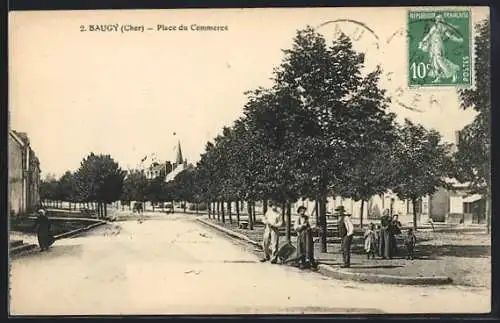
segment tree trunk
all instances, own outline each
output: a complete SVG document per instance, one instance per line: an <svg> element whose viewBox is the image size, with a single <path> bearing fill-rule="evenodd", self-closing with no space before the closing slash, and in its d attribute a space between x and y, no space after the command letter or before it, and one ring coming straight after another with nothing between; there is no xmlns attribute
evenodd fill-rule
<svg viewBox="0 0 500 323"><path fill-rule="evenodd" d="M183 209L183 213L186 213L187 202L185 201L184 200Z"/></svg>
<svg viewBox="0 0 500 323"><path fill-rule="evenodd" d="M265 199L263 201L263 213L264 215L267 211L268 207L268 201L269 200Z"/></svg>
<svg viewBox="0 0 500 323"><path fill-rule="evenodd" d="M315 220L318 227L320 226L319 219L319 202L316 198L315 201Z"/></svg>
<svg viewBox="0 0 500 323"><path fill-rule="evenodd" d="M208 216L209 220L211 218L211 214L212 202L211 201L207 201L209 202L205 202L207 203L208 212Z"/></svg>
<svg viewBox="0 0 500 323"><path fill-rule="evenodd" d="M416 207L417 199L412 199L413 213L413 229L415 233L417 230L417 218Z"/></svg>
<svg viewBox="0 0 500 323"><path fill-rule="evenodd" d="M232 224L232 220L231 205L232 202L230 201L228 201L227 204L228 215L229 219L229 223Z"/></svg>
<svg viewBox="0 0 500 323"><path fill-rule="evenodd" d="M364 200L362 199L361 198L360 214L360 225L362 229L363 226L363 220L364 204Z"/></svg>
<svg viewBox="0 0 500 323"><path fill-rule="evenodd" d="M107 204L108 203L104 202L104 218L108 219L107 218Z"/></svg>
<svg viewBox="0 0 500 323"><path fill-rule="evenodd" d="M253 221L252 221L254 225L256 222L256 202L254 201L252 201L252 211Z"/></svg>
<svg viewBox="0 0 500 323"><path fill-rule="evenodd" d="M247 205L248 219L248 226L250 230L253 230L254 227L253 222L252 209L252 205L250 201L247 201Z"/></svg>
<svg viewBox="0 0 500 323"><path fill-rule="evenodd" d="M236 200L236 218L238 226L239 226L240 220L240 205L239 200Z"/></svg>
<svg viewBox="0 0 500 323"><path fill-rule="evenodd" d="M224 201L221 201L221 213L222 223L225 223L225 208Z"/></svg>
<svg viewBox="0 0 500 323"><path fill-rule="evenodd" d="M217 214L217 220L220 221L220 201L218 201L216 202Z"/></svg>
<svg viewBox="0 0 500 323"><path fill-rule="evenodd" d="M319 208L318 206L319 212L319 217L321 232L321 252L326 253L327 251L327 229L326 208L326 195L321 195L319 201Z"/></svg>
<svg viewBox="0 0 500 323"><path fill-rule="evenodd" d="M291 202L287 202L286 215L286 238L288 242L291 242Z"/></svg>

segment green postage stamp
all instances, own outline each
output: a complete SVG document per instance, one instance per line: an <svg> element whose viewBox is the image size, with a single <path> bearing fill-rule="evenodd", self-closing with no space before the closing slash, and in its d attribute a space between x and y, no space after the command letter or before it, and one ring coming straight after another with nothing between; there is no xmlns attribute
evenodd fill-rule
<svg viewBox="0 0 500 323"><path fill-rule="evenodd" d="M451 86L466 87L472 85L471 16L471 11L458 10L422 11L408 11L408 75L410 87L427 86Z"/></svg>

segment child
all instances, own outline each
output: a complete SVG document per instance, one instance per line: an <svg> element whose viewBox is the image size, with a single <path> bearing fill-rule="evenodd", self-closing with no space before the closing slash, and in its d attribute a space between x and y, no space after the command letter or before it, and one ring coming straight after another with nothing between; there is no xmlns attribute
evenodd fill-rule
<svg viewBox="0 0 500 323"><path fill-rule="evenodd" d="M364 247L365 245L365 250L367 253L367 258L370 259L370 255L372 259L375 259L376 248L376 244L377 236L375 230L375 225L371 222L369 228L364 234L365 242Z"/></svg>
<svg viewBox="0 0 500 323"><path fill-rule="evenodd" d="M414 258L414 248L416 244L416 237L414 233L412 228L409 228L408 231L407 235L405 238L405 245L407 253L407 255L406 259L411 260L409 259L413 260Z"/></svg>

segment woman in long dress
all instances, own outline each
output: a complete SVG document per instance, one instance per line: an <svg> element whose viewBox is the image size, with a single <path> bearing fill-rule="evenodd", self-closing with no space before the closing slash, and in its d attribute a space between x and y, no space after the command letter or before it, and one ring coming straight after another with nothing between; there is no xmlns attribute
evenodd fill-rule
<svg viewBox="0 0 500 323"><path fill-rule="evenodd" d="M429 53L431 68L428 75L435 78L432 83L440 82L441 78L452 78L452 82L456 81L458 70L459 72L459 66L447 59L445 55L445 49L444 44L445 40L449 39L455 42L463 42L463 38L458 35L451 25L446 23L442 15L437 15L435 18L435 22L432 26L429 31L419 43L419 49L425 52Z"/></svg>
<svg viewBox="0 0 500 323"><path fill-rule="evenodd" d="M297 257L299 261L299 266L301 269L315 267L316 265L314 258L314 254L313 247L314 249L313 241L311 225L309 221L309 217L305 213L306 209L304 206L300 206L297 210L298 216L294 224L294 228L297 233Z"/></svg>
<svg viewBox="0 0 500 323"><path fill-rule="evenodd" d="M38 216L36 220L36 227L38 242L40 247L40 251L48 250L54 241L54 239L50 231L51 227L50 221L46 214L46 210L40 209L38 212Z"/></svg>
<svg viewBox="0 0 500 323"><path fill-rule="evenodd" d="M393 242L391 238L391 227L390 229L391 221L390 212L387 208L382 215L381 220L380 238L379 245L379 255L384 259L392 259L393 245L392 247Z"/></svg>

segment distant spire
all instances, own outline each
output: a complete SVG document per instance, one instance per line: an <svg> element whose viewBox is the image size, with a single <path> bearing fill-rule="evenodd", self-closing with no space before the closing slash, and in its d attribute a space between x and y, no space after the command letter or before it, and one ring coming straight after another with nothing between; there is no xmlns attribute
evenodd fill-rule
<svg viewBox="0 0 500 323"><path fill-rule="evenodd" d="M178 141L177 153L176 162L177 165L183 164L184 161L183 158L182 154L180 141Z"/></svg>

